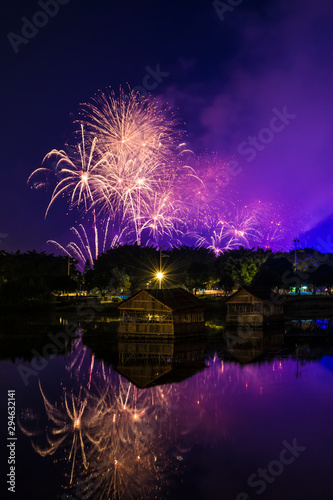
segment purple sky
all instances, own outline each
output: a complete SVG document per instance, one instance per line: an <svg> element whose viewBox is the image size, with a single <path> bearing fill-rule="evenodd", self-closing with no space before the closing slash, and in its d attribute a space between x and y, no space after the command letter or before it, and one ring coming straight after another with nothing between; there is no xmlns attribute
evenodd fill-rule
<svg viewBox="0 0 333 500"><path fill-rule="evenodd" d="M127 82L133 87L153 82L153 78L146 78L148 66L154 70L158 64L163 75L151 95L161 95L177 108L180 121L185 122L190 147L197 154L207 151L216 151L239 162L242 171L233 182L242 202L265 200L282 209L283 218L295 235L319 223L331 215L331 147L333 137L332 102L333 74L331 58L333 46L333 6L329 0L296 0L291 3L286 0L245 0L221 21L211 2L169 2L163 6L149 0L139 5L135 1L111 3L99 0L94 3L71 0L65 5L59 6L59 12L26 43L19 44L17 55L6 35L10 32L21 35L23 15L31 20L40 7L37 2L12 1L2 16L1 27L2 80L3 90L1 97L2 123L1 147L2 159L0 230L0 247L9 250L40 249L40 242L52 238L64 243L68 242L68 229L75 219L74 215L66 218L66 207L59 202L44 223L43 216L50 194L28 190L26 183L28 175L41 164L43 156L53 148L62 148L71 131L71 113L75 114L80 102L89 100L94 92L109 85L116 89ZM282 126L281 120L271 120L285 108L294 117ZM259 137L258 150L250 150L249 137ZM315 246L317 234L310 242Z"/></svg>

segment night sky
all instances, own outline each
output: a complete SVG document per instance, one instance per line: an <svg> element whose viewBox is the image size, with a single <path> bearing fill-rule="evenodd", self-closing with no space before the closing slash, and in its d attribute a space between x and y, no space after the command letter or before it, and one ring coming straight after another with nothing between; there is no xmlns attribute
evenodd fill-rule
<svg viewBox="0 0 333 500"><path fill-rule="evenodd" d="M97 90L110 86L117 91L120 85L153 87L150 94L162 97L177 110L179 121L186 124L187 142L196 155L213 151L239 162L242 171L235 181L236 191L244 203L264 199L280 210L286 225L295 224L290 228L295 237L312 228L305 243L320 247L327 239L333 224L327 223L332 215L333 75L332 61L333 45L333 7L330 0L259 0L229 1L235 6L220 16L211 1L105 1L59 0L54 17L36 16L43 2L10 0L1 11L1 149L2 165L1 178L0 247L8 251L40 249L54 251L44 243L50 238L65 243L69 241L69 228L76 219L73 212L66 216L66 205L61 201L55 205L44 222L44 214L52 191L34 190L27 187L27 179L31 172L40 166L44 155L54 148L61 149L72 133L72 123L80 103L88 101ZM45 24L23 41L15 36L22 36L26 19ZM325 228L322 234L315 227ZM153 72L160 74L154 81Z"/></svg>

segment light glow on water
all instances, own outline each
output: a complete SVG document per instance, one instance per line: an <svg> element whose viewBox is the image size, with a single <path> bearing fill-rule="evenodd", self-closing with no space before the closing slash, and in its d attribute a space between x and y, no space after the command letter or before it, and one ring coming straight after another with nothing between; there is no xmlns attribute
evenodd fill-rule
<svg viewBox="0 0 333 500"><path fill-rule="evenodd" d="M210 498L219 498L222 483L224 499L234 499L244 491L251 497L257 492L248 482L249 477L278 458L286 443L291 446L294 440L305 449L285 471L266 484L268 498L274 500L282 497L292 500L296 486L301 499L312 499L311 477L321 477L323 492L330 493L329 464L333 456L332 448L327 446L327 436L331 435L331 425L328 416L332 414L333 356L327 356L318 346L293 349L280 347L278 355L268 352L249 363L242 364L220 344L217 350L206 353L197 346L193 366L174 363L180 347L176 343L172 348L174 353L164 366L162 357L156 370L147 358L130 356L114 369L84 345L81 337L74 341L72 353L50 360L45 370L40 372L39 379L31 377L28 389L23 392L19 404L20 441L25 450L19 459L24 475L22 488L30 476L37 477L36 463L57 478L53 486L41 478L39 488L52 499L65 493L74 494L79 483L81 493L88 498L153 498L160 492L176 499L206 499L208 489ZM16 367L23 363L17 359L16 366L3 360L0 364L0 383L9 377L18 395L24 385ZM127 344L127 352L136 352L135 344ZM157 347L149 344L147 353L156 351ZM167 374L168 383L157 385ZM209 486L204 479L209 473ZM193 350L189 343L185 351Z"/></svg>

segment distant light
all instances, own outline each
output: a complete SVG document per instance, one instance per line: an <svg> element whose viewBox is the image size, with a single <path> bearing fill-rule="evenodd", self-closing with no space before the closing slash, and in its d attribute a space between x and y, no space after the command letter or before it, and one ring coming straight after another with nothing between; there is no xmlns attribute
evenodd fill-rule
<svg viewBox="0 0 333 500"><path fill-rule="evenodd" d="M159 280L161 280L163 277L163 273L162 272L158 272L157 275L156 275Z"/></svg>

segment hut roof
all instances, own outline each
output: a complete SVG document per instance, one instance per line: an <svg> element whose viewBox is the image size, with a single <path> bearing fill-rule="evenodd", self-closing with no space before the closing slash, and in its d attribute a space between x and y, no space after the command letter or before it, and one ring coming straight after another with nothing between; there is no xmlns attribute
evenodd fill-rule
<svg viewBox="0 0 333 500"><path fill-rule="evenodd" d="M277 296L280 295L265 287L255 287L255 288L243 286L236 292L228 298L226 302L228 302L233 298L239 293L244 290L249 293L256 297L258 299L262 301L268 300L272 300L272 298Z"/></svg>
<svg viewBox="0 0 333 500"><path fill-rule="evenodd" d="M121 308L139 294L143 292L148 294L153 297L174 312L183 310L196 309L203 309L204 305L202 301L187 291L182 288L171 288L173 289L151 290L152 289L145 290L141 290L117 306Z"/></svg>

